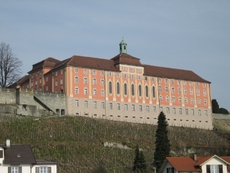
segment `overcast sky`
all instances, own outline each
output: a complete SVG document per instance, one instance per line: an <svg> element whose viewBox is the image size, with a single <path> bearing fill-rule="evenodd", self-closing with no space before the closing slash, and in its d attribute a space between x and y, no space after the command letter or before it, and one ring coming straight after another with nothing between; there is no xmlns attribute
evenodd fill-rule
<svg viewBox="0 0 230 173"><path fill-rule="evenodd" d="M174 68L192 70L203 78L211 82L212 99L217 99L220 107L226 108L230 111L230 35L230 0L212 0L143 0L115 0L113 1L105 0L11 0L0 0L0 41L9 44L14 54L23 62L22 71L22 76L26 74L32 68L32 64L39 62L48 57L53 57L61 61L74 55L79 55L110 59L119 53L119 44L123 37L127 44L127 53L141 59L141 63Z"/></svg>

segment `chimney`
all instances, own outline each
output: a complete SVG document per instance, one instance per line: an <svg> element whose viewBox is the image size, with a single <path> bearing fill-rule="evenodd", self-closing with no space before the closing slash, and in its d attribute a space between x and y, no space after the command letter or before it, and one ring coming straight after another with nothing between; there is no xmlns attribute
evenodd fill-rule
<svg viewBox="0 0 230 173"><path fill-rule="evenodd" d="M10 140L8 138L6 141L6 147L9 148L10 148Z"/></svg>
<svg viewBox="0 0 230 173"><path fill-rule="evenodd" d="M198 155L194 154L194 158L193 158L196 163L197 161L197 156Z"/></svg>

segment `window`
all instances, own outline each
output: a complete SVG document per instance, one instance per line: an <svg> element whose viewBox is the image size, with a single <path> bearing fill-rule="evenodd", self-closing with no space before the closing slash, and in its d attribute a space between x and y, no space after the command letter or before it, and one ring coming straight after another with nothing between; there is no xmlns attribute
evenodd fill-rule
<svg viewBox="0 0 230 173"><path fill-rule="evenodd" d="M84 69L84 74L87 74L88 72L88 70L86 69Z"/></svg>
<svg viewBox="0 0 230 173"><path fill-rule="evenodd" d="M104 90L102 88L101 92L101 96L102 96L106 95L104 94Z"/></svg>
<svg viewBox="0 0 230 173"><path fill-rule="evenodd" d="M139 105L139 111L142 112L142 105Z"/></svg>
<svg viewBox="0 0 230 173"><path fill-rule="evenodd" d="M131 84L131 91L133 93L131 93L133 97L135 95L134 86L134 84Z"/></svg>
<svg viewBox="0 0 230 173"><path fill-rule="evenodd" d="M112 76L112 72L108 72L108 76Z"/></svg>
<svg viewBox="0 0 230 173"><path fill-rule="evenodd" d="M201 110L198 110L198 115L202 116L201 115Z"/></svg>
<svg viewBox="0 0 230 173"><path fill-rule="evenodd" d="M121 83L117 82L117 89L116 87L117 91L117 94L120 95L120 84Z"/></svg>
<svg viewBox="0 0 230 173"><path fill-rule="evenodd" d="M120 110L120 103L117 103L117 110Z"/></svg>
<svg viewBox="0 0 230 173"><path fill-rule="evenodd" d="M75 100L75 106L78 107L79 107L79 100Z"/></svg>
<svg viewBox="0 0 230 173"><path fill-rule="evenodd" d="M3 158L3 150L0 150L0 158Z"/></svg>
<svg viewBox="0 0 230 173"><path fill-rule="evenodd" d="M100 71L100 75L103 76L104 76L104 71Z"/></svg>
<svg viewBox="0 0 230 173"><path fill-rule="evenodd" d="M145 86L146 97L150 96L149 95L148 90L148 86Z"/></svg>
<svg viewBox="0 0 230 173"><path fill-rule="evenodd" d="M198 104L201 104L201 101L198 97Z"/></svg>
<svg viewBox="0 0 230 173"><path fill-rule="evenodd" d="M190 100L191 104L194 104L194 99L192 97Z"/></svg>
<svg viewBox="0 0 230 173"><path fill-rule="evenodd" d="M156 112L156 106L153 106L153 112Z"/></svg>
<svg viewBox="0 0 230 173"><path fill-rule="evenodd" d="M109 103L109 106L112 111L113 108L113 104L111 103Z"/></svg>
<svg viewBox="0 0 230 173"><path fill-rule="evenodd" d="M105 102L101 102L101 108L104 109L105 109Z"/></svg>
<svg viewBox="0 0 230 173"><path fill-rule="evenodd" d="M163 91L162 90L161 86L158 86L158 87L159 92Z"/></svg>
<svg viewBox="0 0 230 173"><path fill-rule="evenodd" d="M181 97L178 98L179 103L181 103Z"/></svg>
<svg viewBox="0 0 230 173"><path fill-rule="evenodd" d="M47 167L41 166L43 167L36 168L36 173L39 172L37 173L50 173L51 171L51 167ZM39 170L40 171L38 171L38 170Z"/></svg>
<svg viewBox="0 0 230 173"><path fill-rule="evenodd" d="M93 85L96 85L96 79L93 79Z"/></svg>
<svg viewBox="0 0 230 173"><path fill-rule="evenodd" d="M88 80L85 76L84 80L84 84L87 84L88 82Z"/></svg>
<svg viewBox="0 0 230 173"><path fill-rule="evenodd" d="M167 93L168 91L168 87L166 85L165 90Z"/></svg>
<svg viewBox="0 0 230 173"><path fill-rule="evenodd" d="M63 84L63 79L60 79L60 84Z"/></svg>
<svg viewBox="0 0 230 173"><path fill-rule="evenodd" d="M124 95L127 95L127 85L128 84L124 83Z"/></svg>
<svg viewBox="0 0 230 173"><path fill-rule="evenodd" d="M175 91L174 87L173 89L172 87L172 93L176 92Z"/></svg>
<svg viewBox="0 0 230 173"><path fill-rule="evenodd" d="M188 89L184 88L184 94L187 94L187 90Z"/></svg>
<svg viewBox="0 0 230 173"><path fill-rule="evenodd" d="M93 95L96 96L97 94L97 90L95 89L93 89Z"/></svg>
<svg viewBox="0 0 230 173"><path fill-rule="evenodd" d="M94 101L93 104L94 109L97 109L97 101Z"/></svg>
<svg viewBox="0 0 230 173"><path fill-rule="evenodd" d="M173 108L173 113L176 114L176 108Z"/></svg>
<svg viewBox="0 0 230 173"><path fill-rule="evenodd" d="M160 102L162 101L162 96L161 94L159 98Z"/></svg>
<svg viewBox="0 0 230 173"><path fill-rule="evenodd" d="M84 95L87 95L88 93L88 89L86 88L84 88Z"/></svg>
<svg viewBox="0 0 230 173"><path fill-rule="evenodd" d="M12 166L14 167L9 167L9 171L7 172L12 173L22 173L22 168L20 167Z"/></svg>
<svg viewBox="0 0 230 173"><path fill-rule="evenodd" d="M173 104L176 100L174 96L173 95L172 99Z"/></svg>
<svg viewBox="0 0 230 173"><path fill-rule="evenodd" d="M169 102L169 98L167 94L166 98L166 102Z"/></svg>
<svg viewBox="0 0 230 173"><path fill-rule="evenodd" d="M75 94L79 94L79 89L77 88L75 88Z"/></svg>
<svg viewBox="0 0 230 173"><path fill-rule="evenodd" d="M40 85L42 83L42 79L40 77Z"/></svg>
<svg viewBox="0 0 230 173"><path fill-rule="evenodd" d="M167 168L167 173L174 173L174 168Z"/></svg>
<svg viewBox="0 0 230 173"><path fill-rule="evenodd" d="M181 94L181 90L182 89L178 88L178 94Z"/></svg>
<svg viewBox="0 0 230 173"><path fill-rule="evenodd" d="M155 86L152 86L152 97L155 98Z"/></svg>
<svg viewBox="0 0 230 173"><path fill-rule="evenodd" d="M140 84L138 87L138 92L139 90L138 94L139 92L139 97L143 96L142 95L142 88Z"/></svg>
<svg viewBox="0 0 230 173"><path fill-rule="evenodd" d="M61 74L63 74L63 70L61 68L60 73Z"/></svg>
<svg viewBox="0 0 230 173"><path fill-rule="evenodd" d="M146 106L146 112L149 112L149 106Z"/></svg>
<svg viewBox="0 0 230 173"><path fill-rule="evenodd" d="M56 79L55 84L55 86L58 86L58 81Z"/></svg>
<svg viewBox="0 0 230 173"><path fill-rule="evenodd" d="M203 93L204 96L206 96L206 90L204 90Z"/></svg>
<svg viewBox="0 0 230 173"><path fill-rule="evenodd" d="M75 73L79 72L78 71L78 68L74 68Z"/></svg>
<svg viewBox="0 0 230 173"><path fill-rule="evenodd" d="M101 80L101 86L104 86L104 80Z"/></svg>
<svg viewBox="0 0 230 173"><path fill-rule="evenodd" d="M152 82L154 82L154 77L152 77Z"/></svg>
<svg viewBox="0 0 230 173"><path fill-rule="evenodd" d="M112 94L112 83L113 82L109 81L109 94Z"/></svg>
<svg viewBox="0 0 230 173"><path fill-rule="evenodd" d="M185 109L185 112L187 116L188 114L188 109Z"/></svg>
<svg viewBox="0 0 230 173"><path fill-rule="evenodd" d="M87 108L88 108L88 101L84 101L84 107Z"/></svg>
<svg viewBox="0 0 230 173"><path fill-rule="evenodd" d="M166 111L169 115L170 111L169 107L166 107Z"/></svg>
<svg viewBox="0 0 230 173"><path fill-rule="evenodd" d="M135 106L136 105L132 104L132 111L135 111Z"/></svg>
<svg viewBox="0 0 230 173"><path fill-rule="evenodd" d="M94 70L92 71L93 75L96 75L96 70Z"/></svg>
<svg viewBox="0 0 230 173"><path fill-rule="evenodd" d="M75 83L78 83L78 77L76 75L75 79Z"/></svg>
<svg viewBox="0 0 230 173"><path fill-rule="evenodd" d="M46 76L46 81L48 81L48 76Z"/></svg>
<svg viewBox="0 0 230 173"><path fill-rule="evenodd" d="M46 86L46 91L48 91L48 86Z"/></svg>
<svg viewBox="0 0 230 173"><path fill-rule="evenodd" d="M185 104L188 104L188 99L189 98L185 97Z"/></svg>
<svg viewBox="0 0 230 173"><path fill-rule="evenodd" d="M164 80L166 84L168 83L168 79L166 77Z"/></svg>
<svg viewBox="0 0 230 173"><path fill-rule="evenodd" d="M55 75L58 76L58 71L56 71Z"/></svg>
<svg viewBox="0 0 230 173"><path fill-rule="evenodd" d="M223 166L221 165L208 165L206 166L207 172L208 173L223 173Z"/></svg>
<svg viewBox="0 0 230 173"><path fill-rule="evenodd" d="M172 78L171 80L171 84L174 84L174 80Z"/></svg>

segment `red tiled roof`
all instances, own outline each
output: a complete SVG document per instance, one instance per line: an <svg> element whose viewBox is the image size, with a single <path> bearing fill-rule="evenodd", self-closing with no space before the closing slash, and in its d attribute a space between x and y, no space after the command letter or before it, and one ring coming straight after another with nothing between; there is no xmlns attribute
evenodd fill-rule
<svg viewBox="0 0 230 173"><path fill-rule="evenodd" d="M192 71L188 70L179 69L171 68L156 66L148 65L144 65L144 75L146 75L158 77L162 77L175 79L186 80L200 82L210 83L210 82L202 78Z"/></svg>
<svg viewBox="0 0 230 173"><path fill-rule="evenodd" d="M112 60L114 61L114 65L120 64L124 64L138 66L142 66L141 62L140 64L140 59L132 56L128 54L124 53L120 53L122 54L119 54L110 60Z"/></svg>
<svg viewBox="0 0 230 173"><path fill-rule="evenodd" d="M219 157L215 155L210 155L212 156L201 156L197 157L197 161L195 161L190 157L166 157L166 160L178 171L201 171L200 166L204 163L210 159L214 157L216 157L225 161L228 165L230 163L230 156L223 156ZM227 166L227 169L230 170L230 165Z"/></svg>
<svg viewBox="0 0 230 173"><path fill-rule="evenodd" d="M67 64L68 65L83 67L88 68L100 69L112 71L119 71L114 65L114 61L112 60L103 59L99 58L88 57L73 55L75 56L72 56L70 60Z"/></svg>
<svg viewBox="0 0 230 173"><path fill-rule="evenodd" d="M201 169L199 167L195 167L195 163L193 159L189 157L166 157L166 160L178 171L201 171Z"/></svg>
<svg viewBox="0 0 230 173"><path fill-rule="evenodd" d="M29 73L34 72L40 70L42 70L44 68L53 68L56 64L60 62L60 61L54 58L50 57L46 58L46 59L39 62L33 65L33 66L32 70L27 73Z"/></svg>

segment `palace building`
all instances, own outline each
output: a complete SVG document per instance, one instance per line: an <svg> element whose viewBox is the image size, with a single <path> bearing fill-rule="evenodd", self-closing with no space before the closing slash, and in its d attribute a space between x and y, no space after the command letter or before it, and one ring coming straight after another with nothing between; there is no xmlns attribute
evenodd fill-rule
<svg viewBox="0 0 230 173"><path fill-rule="evenodd" d="M131 55L127 54L127 44L122 40L120 44L120 53L111 59L106 59L90 57L80 56L75 55L62 61L52 58L48 58L33 65L32 70L28 72L29 75L21 80L20 87L46 92L53 92L64 93L66 97L66 107L65 111L66 115L82 116L112 120L138 123L157 124L158 116L162 110L165 114L169 125L208 129L212 129L212 118L211 99L210 82L202 78L193 71L142 64L139 59Z"/></svg>

